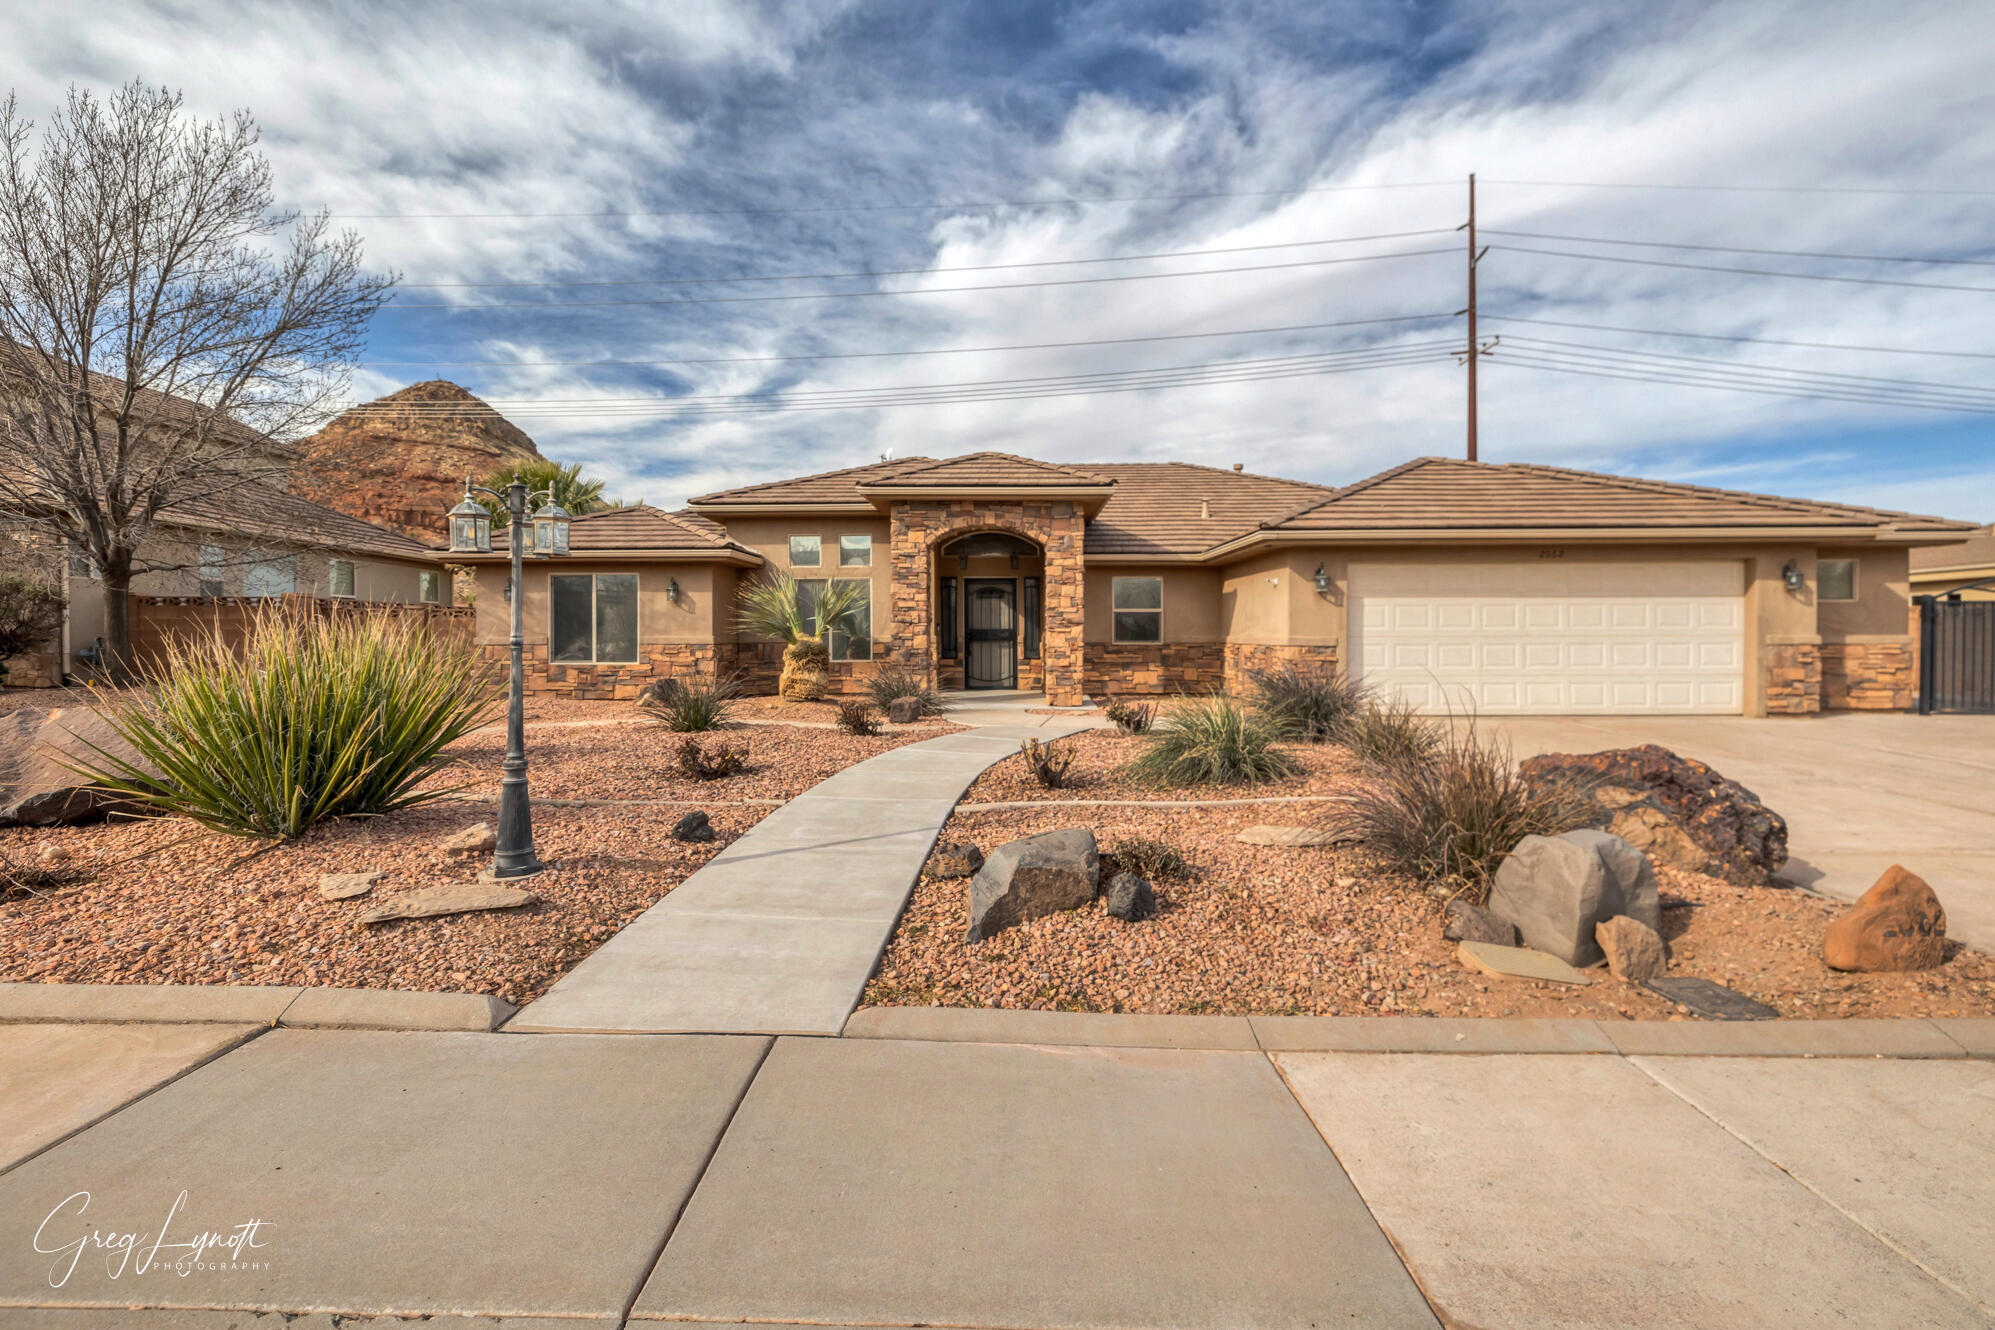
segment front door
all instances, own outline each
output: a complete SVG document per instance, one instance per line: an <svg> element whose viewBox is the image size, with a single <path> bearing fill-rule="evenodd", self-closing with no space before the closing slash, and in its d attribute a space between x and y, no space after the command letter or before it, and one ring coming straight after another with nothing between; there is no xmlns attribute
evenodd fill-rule
<svg viewBox="0 0 1995 1330"><path fill-rule="evenodd" d="M1017 687L1018 623L1015 604L1015 583L1009 579L965 579L965 616L967 659L965 684L969 689L1013 689Z"/></svg>

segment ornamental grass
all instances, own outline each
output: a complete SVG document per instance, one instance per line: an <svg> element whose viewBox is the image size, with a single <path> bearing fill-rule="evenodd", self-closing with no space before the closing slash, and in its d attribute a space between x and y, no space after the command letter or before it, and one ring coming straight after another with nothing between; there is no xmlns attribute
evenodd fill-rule
<svg viewBox="0 0 1995 1330"><path fill-rule="evenodd" d="M1172 705L1145 733L1135 737L1141 748L1125 769L1141 783L1165 787L1250 784L1278 780L1296 773L1296 762L1275 746L1284 736L1279 723L1251 709L1225 693L1186 698Z"/></svg>

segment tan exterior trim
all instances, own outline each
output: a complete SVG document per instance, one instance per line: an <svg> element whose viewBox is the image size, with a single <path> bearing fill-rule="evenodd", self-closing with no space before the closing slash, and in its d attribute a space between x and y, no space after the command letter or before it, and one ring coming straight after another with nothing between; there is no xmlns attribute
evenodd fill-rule
<svg viewBox="0 0 1995 1330"><path fill-rule="evenodd" d="M877 516L878 508L872 503L797 503L772 500L763 502L706 503L694 501L686 505L700 516L776 516L833 514Z"/></svg>

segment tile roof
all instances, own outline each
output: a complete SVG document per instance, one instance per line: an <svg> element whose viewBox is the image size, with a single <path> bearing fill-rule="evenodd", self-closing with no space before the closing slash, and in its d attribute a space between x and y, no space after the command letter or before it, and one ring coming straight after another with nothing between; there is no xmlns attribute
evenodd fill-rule
<svg viewBox="0 0 1995 1330"><path fill-rule="evenodd" d="M1792 499L1669 482L1640 480L1535 464L1492 464L1424 457L1356 483L1267 525L1283 532L1393 531L1571 528L1814 528L1841 526L1857 529L1889 526L1932 532L1968 528L1945 520L1842 504Z"/></svg>
<svg viewBox="0 0 1995 1330"><path fill-rule="evenodd" d="M574 517L570 523L570 552L579 554L593 551L702 552L723 553L742 552L744 548L727 539L721 527L711 521L668 512L643 504L601 510ZM493 554L509 553L508 530L496 530L492 536Z"/></svg>
<svg viewBox="0 0 1995 1330"><path fill-rule="evenodd" d="M1915 572L1941 569L1995 567L1995 524L1970 533L1965 541L1953 544L1916 547L1910 551L1910 567Z"/></svg>
<svg viewBox="0 0 1995 1330"><path fill-rule="evenodd" d="M1116 484L1107 502L1087 527L1084 554L1196 554L1248 533L1281 514L1336 492L1330 487L1177 462L1092 464L1090 469Z"/></svg>
<svg viewBox="0 0 1995 1330"><path fill-rule="evenodd" d="M431 560L430 548L419 541L328 508L269 483L256 483L216 496L187 501L162 511L158 520L165 525L327 550L336 554L364 554L378 557L427 562Z"/></svg>
<svg viewBox="0 0 1995 1330"><path fill-rule="evenodd" d="M966 486L1013 487L1040 486L1069 488L1114 483L1106 477L1076 468L997 452L979 452L946 459L910 459L859 483L870 488L893 487L920 488Z"/></svg>
<svg viewBox="0 0 1995 1330"><path fill-rule="evenodd" d="M690 505L768 505L772 507L834 503L861 504L867 502L856 487L875 476L887 474L897 469L934 461L928 458L918 457L866 465L709 493L689 500Z"/></svg>

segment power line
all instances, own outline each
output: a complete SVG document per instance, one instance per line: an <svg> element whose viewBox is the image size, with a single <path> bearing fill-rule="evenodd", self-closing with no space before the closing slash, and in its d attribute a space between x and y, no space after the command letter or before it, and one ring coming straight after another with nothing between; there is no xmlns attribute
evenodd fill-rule
<svg viewBox="0 0 1995 1330"><path fill-rule="evenodd" d="M1484 228L1484 234L1533 239L1700 251L1856 261L1995 267L1995 259L1946 258L1790 250L1642 240L1514 231Z"/></svg>
<svg viewBox="0 0 1995 1330"><path fill-rule="evenodd" d="M1139 254L993 264L827 273L572 281L421 283L399 284L407 289L500 289L548 287L616 287L642 285L697 284L769 281L862 279L942 273L988 271L1222 255L1405 238L1450 233L1454 228L1445 227L1391 233L1210 249L1165 251Z"/></svg>
<svg viewBox="0 0 1995 1330"><path fill-rule="evenodd" d="M1981 414L1995 413L1995 400L1921 396L1901 391L1830 384L1817 385L1760 375L1731 375L1718 371L1636 363L1608 357L1524 350L1505 355L1500 351L1489 358L1499 363L1638 382L1713 388L1784 397Z"/></svg>
<svg viewBox="0 0 1995 1330"><path fill-rule="evenodd" d="M376 368L489 366L503 368L546 367L633 367L675 365L718 365L990 353L1080 348L1113 345L1277 334L1393 323L1438 321L1455 316L1439 312L1431 314L1399 316L1259 328L996 346L923 348L890 351L809 353L763 356L677 359L625 359L533 361L360 361L360 366Z"/></svg>
<svg viewBox="0 0 1995 1330"><path fill-rule="evenodd" d="M1508 245L1491 247L1509 252L1679 269L1868 285L1952 291L1995 292L1995 287L1913 282L1884 279L1788 272L1637 258L1624 255L1595 254Z"/></svg>
<svg viewBox="0 0 1995 1330"><path fill-rule="evenodd" d="M1450 187L1458 181L1425 181L1313 187L1259 191L1217 191L1188 193L998 201L971 201L898 204L829 205L806 207L585 211L511 211L468 213L330 213L337 220L483 220L506 219L608 219L725 216L807 215L909 211L968 211L1007 208L1059 208L1130 202L1192 201L1240 198L1283 198L1314 194Z"/></svg>
<svg viewBox="0 0 1995 1330"><path fill-rule="evenodd" d="M1488 179L1485 183L1518 186L1642 190L1776 193L1982 197L1995 196L1995 190L1978 190L1884 187L1745 185L1719 184L1561 181L1510 179Z"/></svg>
<svg viewBox="0 0 1995 1330"><path fill-rule="evenodd" d="M1774 339L1745 336L1648 329L1483 313L1480 317L1486 320L1672 338L1719 341L1803 348L1891 354L1980 359L1995 359L1995 352L1977 352L1954 350L1941 350Z"/></svg>
<svg viewBox="0 0 1995 1330"><path fill-rule="evenodd" d="M520 308L535 309L664 306L925 295L1043 288L1293 269L1452 253L1453 249L1427 249L1335 258L1304 260L1278 264L1246 265L1181 272L1111 275L1018 283L846 292L794 293L746 296L701 297L645 300L515 302L407 304L395 303L384 307L388 310L438 309L464 311Z"/></svg>
<svg viewBox="0 0 1995 1330"><path fill-rule="evenodd" d="M1849 374L1840 372L1797 369L1769 364L1613 348L1560 340L1514 336L1508 340L1511 344L1572 349L1648 359L1758 370L1775 373L1805 375L1817 378L1845 380L1884 385L1995 395L1995 387Z"/></svg>

